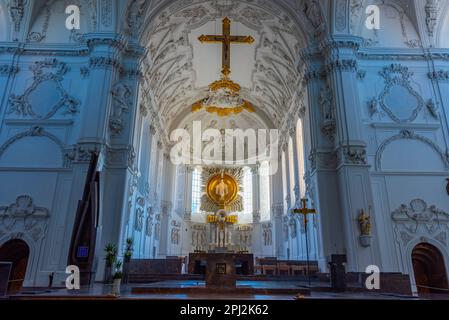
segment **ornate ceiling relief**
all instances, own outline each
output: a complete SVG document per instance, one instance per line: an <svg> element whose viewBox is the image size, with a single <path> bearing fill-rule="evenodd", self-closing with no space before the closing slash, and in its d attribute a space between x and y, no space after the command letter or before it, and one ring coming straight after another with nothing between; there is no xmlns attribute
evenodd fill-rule
<svg viewBox="0 0 449 320"><path fill-rule="evenodd" d="M141 31L143 20L143 16L146 6L148 2L144 0L130 0L125 14L126 18L125 29L125 33L129 35L132 38L137 38Z"/></svg>
<svg viewBox="0 0 449 320"><path fill-rule="evenodd" d="M8 115L13 114L20 117L38 119L49 119L56 115L59 110L63 110L62 115L72 115L78 112L78 108L80 103L77 99L69 95L62 84L63 79L69 68L66 64L55 59L44 59L46 60L36 62L29 68L33 73L33 84L21 95L11 94L9 98L9 106Z"/></svg>
<svg viewBox="0 0 449 320"><path fill-rule="evenodd" d="M217 21L227 15L234 22L252 30L259 35L255 44L256 48L253 64L248 65L248 74L252 74L251 85L242 85L242 97L252 103L256 109L265 113L276 126L280 125L298 87L299 77L295 67L299 49L303 45L299 41L300 37L290 18L273 5L265 1L234 1L226 2L197 0L185 2L177 2L163 10L152 21L147 37L149 52L144 86L154 94L155 109L161 116L161 120L166 128L173 127L174 123L194 102L205 98L209 89L198 85L198 75L192 63L196 49L200 44L190 42L189 35L196 30L203 27L212 21ZM239 83L240 79L232 79Z"/></svg>
<svg viewBox="0 0 449 320"><path fill-rule="evenodd" d="M439 209L434 205L430 206L422 199L416 199L411 201L409 205L402 204L401 206L392 212L391 217L394 223L397 240L400 245L402 250L413 240L416 240L420 242L428 242L429 239L432 239L444 246L448 246L449 222L449 214Z"/></svg>
<svg viewBox="0 0 449 320"><path fill-rule="evenodd" d="M49 210L45 208L35 206L31 197L26 195L18 197L15 202L9 206L0 207L0 239L5 235L9 235L13 238L21 238L25 235L34 241L38 241L44 237L46 232L49 215Z"/></svg>
<svg viewBox="0 0 449 320"><path fill-rule="evenodd" d="M310 24L314 27L315 31L315 36L319 36L323 34L325 31L326 26L325 23L325 19L323 15L323 12L320 5L318 0L310 0L308 1L304 1L304 4L303 11L306 17Z"/></svg>

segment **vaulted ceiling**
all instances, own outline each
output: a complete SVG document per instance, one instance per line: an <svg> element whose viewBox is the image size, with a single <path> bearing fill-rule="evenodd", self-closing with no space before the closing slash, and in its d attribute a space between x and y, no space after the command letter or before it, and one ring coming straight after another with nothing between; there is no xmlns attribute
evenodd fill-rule
<svg viewBox="0 0 449 320"><path fill-rule="evenodd" d="M243 98L249 101L255 106L256 112L252 115L245 111L246 115L241 117L235 116L233 121L241 122L245 119L253 118L252 123L265 123L265 127L279 127L298 90L301 78L297 70L300 49L306 45L306 37L288 12L294 12L275 5L274 1L241 1L231 0L211 1L197 0L195 1L171 1L170 5L158 6L155 1L150 11L157 7L157 14L148 14L153 18L145 22L142 42L148 49L148 55L145 61L146 68L145 73L146 85L151 89L158 113L168 128L178 127L188 115L192 104L207 95L209 84L220 78L221 62L221 44L202 44L197 38L202 34L222 34L222 19L226 16L232 20L231 31L233 35L251 35L256 41L252 45L244 44L231 45L231 79L241 85ZM199 118L205 118L205 113L198 113ZM242 122L238 127L246 127Z"/></svg>

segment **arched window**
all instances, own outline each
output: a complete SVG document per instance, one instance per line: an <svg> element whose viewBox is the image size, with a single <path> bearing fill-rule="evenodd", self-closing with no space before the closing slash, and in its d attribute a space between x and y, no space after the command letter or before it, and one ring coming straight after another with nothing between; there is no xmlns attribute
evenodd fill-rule
<svg viewBox="0 0 449 320"><path fill-rule="evenodd" d="M260 209L261 221L269 221L271 217L270 214L271 205L270 188L270 174L269 176L270 171L269 162L267 161L262 162L259 170L260 174Z"/></svg>
<svg viewBox="0 0 449 320"><path fill-rule="evenodd" d="M245 166L244 170L243 189L243 195L244 213L243 211L244 216L247 216L252 217L253 209L253 187L252 172L250 168Z"/></svg>
<svg viewBox="0 0 449 320"><path fill-rule="evenodd" d="M295 176L295 165L294 163L295 159L293 154L294 150L294 148L292 138L289 138L288 148L288 152L287 157L288 155L289 171L290 184L288 187L291 195L290 200L289 207L294 205L296 200L295 197L295 185L296 181Z"/></svg>
<svg viewBox="0 0 449 320"><path fill-rule="evenodd" d="M301 198L305 197L305 192L306 188L304 179L305 173L305 158L304 145L303 130L302 121L300 118L297 123L296 131L297 137L296 142L297 140L297 149L299 165L299 178L300 196Z"/></svg>
<svg viewBox="0 0 449 320"><path fill-rule="evenodd" d="M201 198L201 168L195 168L192 174L192 214L198 213L200 212Z"/></svg>
<svg viewBox="0 0 449 320"><path fill-rule="evenodd" d="M287 174L286 169L287 171L286 160L286 152L284 151L283 150L281 158L282 166L282 178L283 186L282 184L283 192L283 201L285 208L288 208L289 204L288 204L286 199L287 199L288 190L287 181Z"/></svg>

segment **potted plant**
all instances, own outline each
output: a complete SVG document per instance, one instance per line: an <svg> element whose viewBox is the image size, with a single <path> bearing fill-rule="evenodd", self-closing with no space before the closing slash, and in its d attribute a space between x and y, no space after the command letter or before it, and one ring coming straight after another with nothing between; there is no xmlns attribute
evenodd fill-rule
<svg viewBox="0 0 449 320"><path fill-rule="evenodd" d="M111 294L114 296L120 296L120 293L121 281L123 277L122 266L122 262L121 260L117 260L115 263L114 268L113 281L112 290Z"/></svg>
<svg viewBox="0 0 449 320"><path fill-rule="evenodd" d="M110 243L106 245L104 250L106 254L105 255L105 259L106 263L105 264L105 281L108 283L112 282L112 269L117 260L117 249L116 245Z"/></svg>
<svg viewBox="0 0 449 320"><path fill-rule="evenodd" d="M133 249L133 240L132 238L128 238L127 240L126 238L126 243L124 255L124 261L125 263L130 261L132 257Z"/></svg>
<svg viewBox="0 0 449 320"><path fill-rule="evenodd" d="M124 254L123 273L123 283L128 283L129 267L129 263L131 260L133 252L133 239L131 238L127 238L126 241Z"/></svg>

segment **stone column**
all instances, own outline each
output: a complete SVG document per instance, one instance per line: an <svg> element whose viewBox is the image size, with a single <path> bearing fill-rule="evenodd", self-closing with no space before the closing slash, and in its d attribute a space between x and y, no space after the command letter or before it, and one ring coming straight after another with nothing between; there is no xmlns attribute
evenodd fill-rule
<svg viewBox="0 0 449 320"><path fill-rule="evenodd" d="M286 193L284 197L283 201L285 201L286 205L284 209L288 212L290 211L292 203L291 186L291 184L290 161L289 153L288 138L287 141L283 146L283 151L285 156L284 158L285 174L286 182L285 180L286 188Z"/></svg>
<svg viewBox="0 0 449 320"><path fill-rule="evenodd" d="M253 207L253 221L252 228L253 226L252 235L252 253L254 254L254 258L261 256L263 252L262 247L262 232L261 227L260 196L260 171L259 173L260 164L256 164L255 166L251 168L252 178L252 185Z"/></svg>
<svg viewBox="0 0 449 320"><path fill-rule="evenodd" d="M85 101L86 111L82 113L80 134L76 150L73 169L75 175L85 177L92 152L101 153L101 159L104 164L101 176L101 209L95 256L98 262L97 275L96 280L102 280L104 269L104 254L103 249L107 243L113 243L119 246L121 235L125 234L122 224L122 213L126 210L128 183L128 166L132 151L128 142L125 148L114 148L110 146L112 132L109 125L112 121L112 110L121 108L129 110L132 116L135 103L135 84L131 84L129 99L119 101L114 99L113 92L114 85L120 81L119 71L122 61L122 48L123 43L112 34L108 33L100 33L98 34L91 34L86 38L90 53L89 62L88 81L92 84L88 88ZM73 185L72 189L75 193L74 198L79 199L82 192L82 187ZM120 120L129 122L121 124L121 131L131 124L131 118ZM122 113L122 117L129 116ZM98 83L102 84L99 88Z"/></svg>
<svg viewBox="0 0 449 320"><path fill-rule="evenodd" d="M159 254L159 258L164 258L168 255L170 255L171 238L171 226L172 214L171 210L162 210L162 207L161 209L161 223L160 242L159 247L160 245Z"/></svg>
<svg viewBox="0 0 449 320"><path fill-rule="evenodd" d="M194 169L194 167L192 166L186 166L185 170L184 183L185 183L184 188L184 218L187 222L191 220L192 210L192 177Z"/></svg>
<svg viewBox="0 0 449 320"><path fill-rule="evenodd" d="M321 50L324 54L326 62L326 69L329 85L333 93L335 106L336 130L335 148L337 157L337 166L339 194L343 222L345 247L348 261L347 271L364 272L367 266L372 265L380 266L380 250L374 221L372 221L373 230L371 246L367 247L362 246L359 239L360 233L358 218L362 209L367 212L369 207L373 207L373 198L369 173L369 167L366 155L366 145L362 133L362 122L361 111L362 107L357 93L358 89L357 80L357 52L363 39L350 36L335 36L333 40L323 43Z"/></svg>
<svg viewBox="0 0 449 320"><path fill-rule="evenodd" d="M320 247L320 256L318 257L321 270L325 272L329 270L325 259L332 254L343 254L346 249L342 238L343 228L340 206L340 200L338 196L338 182L336 170L336 162L333 150L335 122L332 118L332 110L333 106L332 95L328 93L328 87L324 71L324 67L318 50L308 49L303 52L303 60L306 70L305 79L308 101L304 124L304 132L308 133L308 141L310 148L307 164L308 171L307 178L307 193L312 199L318 213L316 218L317 222L317 230ZM329 120L325 120L323 105L331 109Z"/></svg>
<svg viewBox="0 0 449 320"><path fill-rule="evenodd" d="M281 259L286 259L285 254L285 244L283 232L284 203L285 203L284 199L283 187L282 166L279 164L277 172L273 174L270 178L271 186L271 220L273 223L273 242L274 254ZM283 156L279 155L279 162L282 162L282 157Z"/></svg>

